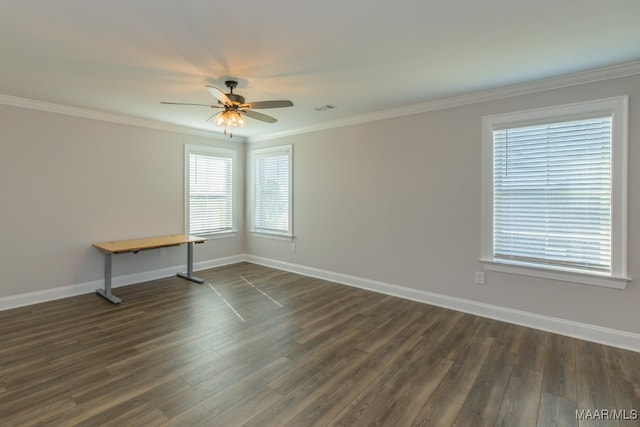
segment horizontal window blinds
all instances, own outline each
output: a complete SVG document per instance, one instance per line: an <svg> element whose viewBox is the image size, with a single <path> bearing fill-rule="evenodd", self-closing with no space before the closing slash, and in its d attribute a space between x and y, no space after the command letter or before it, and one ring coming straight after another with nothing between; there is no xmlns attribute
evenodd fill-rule
<svg viewBox="0 0 640 427"><path fill-rule="evenodd" d="M612 207L611 203L612 159L612 116L494 130L494 184L493 241L494 258L599 272L611 272L611 253Z"/></svg>
<svg viewBox="0 0 640 427"><path fill-rule="evenodd" d="M288 151L279 151L256 155L255 162L255 230L270 233L285 234L290 233L290 205L290 157Z"/></svg>
<svg viewBox="0 0 640 427"><path fill-rule="evenodd" d="M232 158L208 154L189 152L189 233L199 235L231 230L233 226L232 215Z"/></svg>

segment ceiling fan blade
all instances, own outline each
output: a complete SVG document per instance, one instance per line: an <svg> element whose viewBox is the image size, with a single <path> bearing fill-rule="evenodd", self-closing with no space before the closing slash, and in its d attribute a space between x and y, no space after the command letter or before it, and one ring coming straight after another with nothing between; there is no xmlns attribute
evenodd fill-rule
<svg viewBox="0 0 640 427"><path fill-rule="evenodd" d="M159 103L163 104L174 105L178 105L197 106L204 106L212 108L219 108L221 107L208 104L184 103L176 102L166 102L162 101Z"/></svg>
<svg viewBox="0 0 640 427"><path fill-rule="evenodd" d="M278 120L276 118L269 116L265 114L249 110L241 110L241 113L245 115L254 119L269 123L274 123Z"/></svg>
<svg viewBox="0 0 640 427"><path fill-rule="evenodd" d="M206 87L210 94L215 97L218 101L225 105L230 105L234 104L232 102L227 95L223 93L220 89L217 88L212 86L206 85Z"/></svg>
<svg viewBox="0 0 640 427"><path fill-rule="evenodd" d="M271 101L264 101L254 102L243 104L243 108L245 106L252 109L261 109L278 108L289 107L293 106L292 101L288 100L273 100Z"/></svg>

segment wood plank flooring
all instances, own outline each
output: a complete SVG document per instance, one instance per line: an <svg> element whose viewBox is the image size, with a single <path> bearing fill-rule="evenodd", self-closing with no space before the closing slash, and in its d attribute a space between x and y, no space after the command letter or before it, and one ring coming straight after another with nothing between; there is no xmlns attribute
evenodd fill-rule
<svg viewBox="0 0 640 427"><path fill-rule="evenodd" d="M0 312L0 426L46 425L51 426L390 426L638 426L637 412L640 408L640 354L375 293L247 263L198 272L206 281L202 286L175 277L116 289L123 302L117 307L92 294ZM581 411L589 419L577 420L576 411ZM601 410L615 411L616 419Z"/></svg>

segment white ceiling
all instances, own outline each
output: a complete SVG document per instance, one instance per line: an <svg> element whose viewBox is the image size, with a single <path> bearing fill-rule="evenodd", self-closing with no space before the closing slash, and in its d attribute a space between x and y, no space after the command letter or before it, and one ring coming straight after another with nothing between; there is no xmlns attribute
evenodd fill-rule
<svg viewBox="0 0 640 427"><path fill-rule="evenodd" d="M274 125L253 120L235 134L247 137L289 131L449 97L640 60L640 0L402 0L373 2L369 0L261 0L230 1L200 0L9 0L0 2L0 94L147 119L199 129L216 130L213 124L205 121L213 112L205 107L160 105L160 101L199 103L216 103L203 86L210 84L224 89L223 81L229 76L241 79L237 92L250 101L291 99L295 107L259 111L278 118ZM330 103L338 108L319 112L313 109Z"/></svg>

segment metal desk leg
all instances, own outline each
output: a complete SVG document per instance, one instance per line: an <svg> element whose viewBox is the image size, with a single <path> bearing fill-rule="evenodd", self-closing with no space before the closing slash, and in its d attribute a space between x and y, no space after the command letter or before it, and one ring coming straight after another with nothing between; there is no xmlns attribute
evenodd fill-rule
<svg viewBox="0 0 640 427"><path fill-rule="evenodd" d="M121 299L112 294L111 289L112 270L111 266L112 262L112 253L105 253L105 270L104 289L97 289L96 293L109 301L114 304L118 304L121 303Z"/></svg>
<svg viewBox="0 0 640 427"><path fill-rule="evenodd" d="M187 268L187 273L177 273L177 276L200 284L204 283L204 280L193 275L193 242L189 242L187 250L188 257Z"/></svg>

